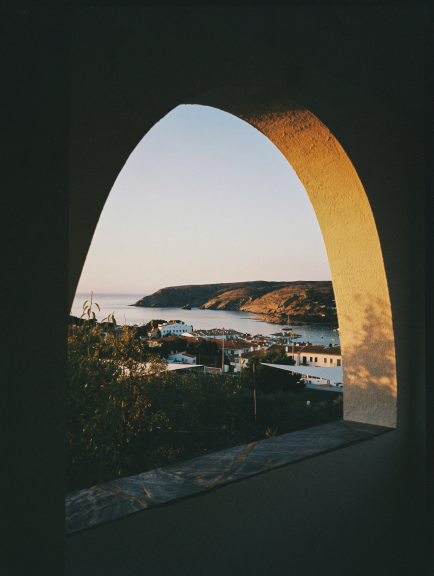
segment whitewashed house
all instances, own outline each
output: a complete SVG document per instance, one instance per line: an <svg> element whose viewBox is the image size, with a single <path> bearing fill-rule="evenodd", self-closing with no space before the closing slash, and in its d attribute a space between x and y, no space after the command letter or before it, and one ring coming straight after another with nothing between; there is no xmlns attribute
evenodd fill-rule
<svg viewBox="0 0 434 576"><path fill-rule="evenodd" d="M264 350L251 350L247 352L244 352L238 355L233 357L231 363L234 367L234 372L237 373L241 372L247 364L249 360L252 356L258 356L262 354Z"/></svg>
<svg viewBox="0 0 434 576"><path fill-rule="evenodd" d="M177 352L175 353L169 354L167 359L168 363L179 363L195 365L196 363L196 356L185 352Z"/></svg>
<svg viewBox="0 0 434 576"><path fill-rule="evenodd" d="M296 366L332 367L337 367L342 366L342 361L341 346L331 346L329 347L309 344L305 346L294 346L294 354L292 346L286 346L286 355L295 359Z"/></svg>
<svg viewBox="0 0 434 576"><path fill-rule="evenodd" d="M158 328L161 334L161 339L169 335L176 336L180 336L186 333L193 333L193 327L185 324L182 322L166 322L168 323L158 324Z"/></svg>

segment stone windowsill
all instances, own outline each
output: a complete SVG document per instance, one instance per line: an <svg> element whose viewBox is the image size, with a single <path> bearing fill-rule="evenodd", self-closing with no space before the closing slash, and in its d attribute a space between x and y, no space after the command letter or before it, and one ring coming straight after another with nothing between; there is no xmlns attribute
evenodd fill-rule
<svg viewBox="0 0 434 576"><path fill-rule="evenodd" d="M390 428L340 420L335 422L219 451L137 475L112 481L66 495L66 534L72 534L111 521L124 517L135 512L207 492L236 481L363 441L393 430Z"/></svg>

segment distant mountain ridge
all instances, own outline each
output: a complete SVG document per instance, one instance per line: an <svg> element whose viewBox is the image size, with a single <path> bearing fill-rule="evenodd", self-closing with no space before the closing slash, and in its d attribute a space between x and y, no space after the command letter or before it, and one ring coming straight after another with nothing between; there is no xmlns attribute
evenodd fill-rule
<svg viewBox="0 0 434 576"><path fill-rule="evenodd" d="M188 306L216 310L247 311L267 316L261 320L273 322L280 322L289 316L293 323L324 322L331 322L336 321L336 313L332 281L305 281L283 282L251 281L229 283L179 286L163 288L150 295L146 296L135 302L134 306L163 308L168 307L180 307Z"/></svg>

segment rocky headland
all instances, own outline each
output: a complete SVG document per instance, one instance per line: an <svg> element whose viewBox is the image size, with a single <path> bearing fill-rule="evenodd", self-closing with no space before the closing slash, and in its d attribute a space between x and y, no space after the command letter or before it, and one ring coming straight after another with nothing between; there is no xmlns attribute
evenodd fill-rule
<svg viewBox="0 0 434 576"><path fill-rule="evenodd" d="M312 281L278 282L254 281L248 282L178 286L163 288L154 293L135 302L132 306L161 308L168 307L187 307L218 310L245 311L261 315L258 320L276 323L286 322L288 318L292 324L325 323L337 322L336 305L331 281Z"/></svg>

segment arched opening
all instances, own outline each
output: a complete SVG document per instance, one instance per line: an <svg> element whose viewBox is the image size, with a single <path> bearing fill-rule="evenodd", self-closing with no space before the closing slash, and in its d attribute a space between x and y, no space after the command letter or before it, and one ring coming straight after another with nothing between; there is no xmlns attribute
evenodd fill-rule
<svg viewBox="0 0 434 576"><path fill-rule="evenodd" d="M40 565L43 573L61 571L64 564L63 519L64 410L66 290L67 194L70 175L71 302L99 214L116 177L137 142L171 109L202 93L226 86L225 93L207 98L225 110L241 99L254 99L260 112L272 109L277 93L302 104L331 130L351 160L366 191L378 231L391 305L381 300L379 318L386 317L388 343L394 328L399 420L397 429L368 441L330 452L173 505L136 514L67 539L67 574L122 573L148 573L277 574L291 567L296 574L317 574L330 565L335 574L399 572L425 566L428 523L426 515L426 429L423 264L423 105L423 37L424 13L386 7L328 8L237 8L219 7L189 7L184 11L160 9L82 9L67 13L67 27L59 26L59 14L12 13L9 77L8 152L5 176L7 273L4 324L11 346L4 378L5 470L5 541L7 565ZM372 417L385 408L373 389L365 399ZM262 96L240 91L229 87L263 86ZM33 42L42 35L48 42Z"/></svg>
<svg viewBox="0 0 434 576"><path fill-rule="evenodd" d="M71 404L80 415L80 427L71 417L68 428L76 440L68 453L68 461L81 463L68 469L68 492L102 482L117 477L130 476L198 456L342 418L342 398L341 373L330 386L328 378L309 377L304 391L298 380L303 377L261 367L264 362L306 364L306 354L321 354L308 360L310 367L327 360L326 373L341 355L327 254L315 214L304 189L289 163L269 139L241 119L210 106L184 105L171 112L142 139L118 176L103 211L82 274L73 314L80 317L82 305L94 288L94 301L102 306L98 320L111 313L122 297L98 295L98 289L124 294L121 312L116 314L117 322L137 323L146 359L158 354L170 361L169 370L180 369L185 376L193 371L184 354L196 355L191 364L199 364L206 375L218 375L223 354L228 378L215 378L194 395L186 392L182 410L172 411L167 395L155 395L151 386L141 389L141 400L150 400L155 413L163 396L167 421L145 437L131 434L125 460L119 455L123 432L105 442L105 421L116 422L113 405L105 394L110 385L108 379L101 396L92 382L82 381L81 386L94 391L96 416L80 403ZM186 302L168 303L144 308L132 307L133 303L166 286L201 285L228 283L242 283L230 304L247 303L237 315L235 307L200 310L196 301L189 312L180 308ZM221 334L197 334L198 342L179 337L181 325L168 338L179 338L174 342L162 338L148 340L147 324L177 318L199 330L225 327L230 341L221 346ZM202 400L201 411L195 411L200 396L207 400L212 387L231 397L230 401L213 393L214 410ZM257 411L253 400L251 362L261 362L256 366ZM166 453L152 456L154 443L167 446ZM95 464L99 457L104 463L104 476L99 476ZM126 384L121 406L132 404ZM286 325L289 321L297 338L293 346ZM182 391L205 382L187 382L184 376ZM94 470L84 454L90 444ZM267 295L266 301L249 308L249 300L260 300ZM129 424L131 411L127 408L121 417ZM217 348L215 352L206 352L206 343ZM97 348L102 359L107 359L104 349ZM262 310L271 311L259 322ZM134 420L143 419L142 426L148 425L143 414ZM100 453L105 449L110 453L110 460ZM70 386L71 395L79 391ZM89 418L95 424L86 426Z"/></svg>
<svg viewBox="0 0 434 576"><path fill-rule="evenodd" d="M249 123L264 134L281 152L292 166L307 192L316 214L323 235L331 271L339 318L342 352L345 358L344 369L344 384L345 390L344 419L392 427L396 426L397 417L396 402L397 393L394 339L391 308L381 248L373 214L363 186L351 161L335 137L325 125L308 110L290 100L271 98L255 91L237 91L219 90L199 96L187 103L211 106L230 113ZM97 200L94 216L98 217L109 190ZM89 227L87 239L81 238L81 253L88 249L90 242ZM77 281L78 261L72 259L76 269L71 279L74 292Z"/></svg>

